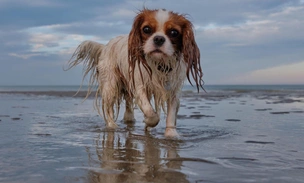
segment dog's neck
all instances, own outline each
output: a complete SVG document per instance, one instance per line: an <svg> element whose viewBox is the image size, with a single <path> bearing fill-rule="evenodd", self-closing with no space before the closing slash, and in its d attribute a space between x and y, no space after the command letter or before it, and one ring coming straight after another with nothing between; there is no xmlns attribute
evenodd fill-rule
<svg viewBox="0 0 304 183"><path fill-rule="evenodd" d="M162 72L168 73L172 71L173 70L172 67L169 66L164 64L162 65L163 64L159 64L157 68L157 70L161 71Z"/></svg>
<svg viewBox="0 0 304 183"><path fill-rule="evenodd" d="M168 57L159 59L147 56L145 58L147 61L152 70L156 70L164 74L168 74L173 71L178 64L179 59L175 56Z"/></svg>

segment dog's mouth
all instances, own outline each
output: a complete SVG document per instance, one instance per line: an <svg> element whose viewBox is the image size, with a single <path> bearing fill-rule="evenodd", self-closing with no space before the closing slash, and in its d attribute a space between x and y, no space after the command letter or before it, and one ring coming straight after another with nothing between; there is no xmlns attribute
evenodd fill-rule
<svg viewBox="0 0 304 183"><path fill-rule="evenodd" d="M160 49L156 49L150 52L152 54L156 53L157 54L164 54Z"/></svg>

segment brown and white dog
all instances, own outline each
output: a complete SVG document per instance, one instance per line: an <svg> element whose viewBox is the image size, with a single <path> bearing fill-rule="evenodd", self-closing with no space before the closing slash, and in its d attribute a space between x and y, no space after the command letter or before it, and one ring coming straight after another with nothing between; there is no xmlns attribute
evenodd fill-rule
<svg viewBox="0 0 304 183"><path fill-rule="evenodd" d="M176 122L179 105L179 94L186 77L192 85L193 80L198 90L203 87L203 75L200 63L200 52L195 41L194 36L192 23L183 15L162 9L156 10L142 9L135 18L132 29L128 35L119 36L110 40L108 44L104 45L91 41L84 41L78 47L69 62L69 69L77 65L82 62L84 63L84 77L90 73L90 77L88 94L90 94L92 85L98 84L95 107L97 107L99 113L100 103L98 97L101 96L101 106L103 114L107 127L112 128L117 128L116 121L122 100L124 99L126 107L124 115L124 121L134 121L134 113L133 111L134 103L139 106L144 115L144 121L146 125L146 130L157 125L160 120L160 116L161 108L167 115L165 136L170 137L178 136L176 129ZM154 109L152 104L154 101Z"/></svg>

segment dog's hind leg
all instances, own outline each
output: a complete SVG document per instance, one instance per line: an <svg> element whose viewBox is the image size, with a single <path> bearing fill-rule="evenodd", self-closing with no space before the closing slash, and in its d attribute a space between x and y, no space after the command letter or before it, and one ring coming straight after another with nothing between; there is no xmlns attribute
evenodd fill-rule
<svg viewBox="0 0 304 183"><path fill-rule="evenodd" d="M114 128L118 127L116 123L114 122L116 121L115 112L114 108L115 104L118 105L117 110L119 110L119 103L120 105L119 99L120 101L119 97L120 97L118 92L117 91L118 89L113 85L113 81L111 82L112 81L104 83L101 95L102 101L102 107L104 118L106 122L106 126L109 128ZM116 111L117 116L118 114L118 112L120 111Z"/></svg>
<svg viewBox="0 0 304 183"><path fill-rule="evenodd" d="M131 122L135 121L134 116L134 109L133 98L126 93L124 97L125 97L126 105L125 103L126 107L123 120L126 122Z"/></svg>

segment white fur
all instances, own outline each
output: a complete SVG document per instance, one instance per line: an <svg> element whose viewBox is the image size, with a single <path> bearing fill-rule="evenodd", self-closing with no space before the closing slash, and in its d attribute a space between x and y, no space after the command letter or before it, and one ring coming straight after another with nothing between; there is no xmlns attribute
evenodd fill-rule
<svg viewBox="0 0 304 183"><path fill-rule="evenodd" d="M165 10L160 9L160 10L157 11L156 14L155 18L158 23L158 31L164 31L163 25L168 21L169 17L169 12Z"/></svg>
<svg viewBox="0 0 304 183"><path fill-rule="evenodd" d="M100 53L98 63L96 67L98 71L98 83L97 98L100 94L102 100L101 102L101 106L104 118L108 127L113 128L117 127L115 122L118 115L120 103L124 98L126 101L126 110L124 116L124 120L129 121L134 119L133 108L133 99L130 99L128 94L122 92L124 89L129 91L133 94L135 101L144 114L146 127L153 127L157 125L160 119L160 115L161 107L165 112L168 111L166 122L167 128L165 136L178 136L175 129L176 123L176 116L179 105L179 93L186 75L186 66L182 59L174 56L166 57L166 60L162 63L153 57L147 56L145 57L151 68L153 73L151 78L146 70L140 65L143 76L143 81L142 81L138 67L135 68L135 85L132 89L131 82L124 84L116 71L120 72L126 81L130 81L129 75L128 54L128 35L113 38L107 45L95 44L93 48L99 50L103 50L101 52L91 52L88 45L94 43L90 41L85 41L80 45L73 56L76 60L70 62L71 68L81 62L78 61L85 58L79 58L79 55L88 55L87 61L91 61L89 59L95 58ZM159 65L163 65L172 68L172 71L166 72L158 70ZM152 106L151 101L152 97L154 100L154 107ZM97 109L100 109L100 104L96 102ZM87 71L92 71L92 68L87 67ZM168 109L166 110L166 104Z"/></svg>
<svg viewBox="0 0 304 183"><path fill-rule="evenodd" d="M96 101L95 105L100 113L99 109L101 108L107 127L113 128L117 127L116 121L120 108L120 104L124 99L126 103L126 108L124 116L125 121L134 121L134 113L133 111L134 103L139 106L144 115L144 121L146 124L146 129L156 126L160 119L161 108L167 115L165 136L171 137L178 136L176 129L176 120L179 107L179 94L186 76L187 66L182 54L174 54L174 48L171 42L162 29L159 29L147 40L143 47L145 58L153 73L151 77L140 61L135 67L134 71L134 86L130 73L130 68L128 60L128 35L120 36L110 40L108 44L104 45L90 41L86 41L80 44L69 62L70 69L84 60L84 69L85 73L84 77L91 71L91 76L90 85L98 80L98 87L96 95ZM166 42L159 48L163 53L149 53L156 49L152 39L157 35L165 36ZM156 19L160 27L169 19L169 12L160 9L156 14ZM163 69L158 68L170 68L170 71Z"/></svg>
<svg viewBox="0 0 304 183"><path fill-rule="evenodd" d="M148 54L154 51L156 48L153 40L155 36L162 36L165 38L165 42L164 43L161 47L156 47L163 53L153 53L154 55L155 56L159 58L160 57L164 54L168 56L172 56L174 53L174 49L172 44L170 40L166 34L165 35L164 25L169 18L169 12L161 9L157 11L156 14L155 18L158 23L157 30L153 35L149 37L149 38L144 45L144 51L147 55Z"/></svg>
<svg viewBox="0 0 304 183"><path fill-rule="evenodd" d="M164 54L167 56L172 56L174 53L174 49L172 44L168 36L161 32L155 32L146 42L144 45L144 51L147 55L148 54L154 51L155 51L156 48L155 45L153 40L155 36L163 36L166 40L162 46L160 47L156 47L163 53L153 53L153 55L159 58L160 57Z"/></svg>
<svg viewBox="0 0 304 183"><path fill-rule="evenodd" d="M157 69L161 63L153 57L145 56L152 70L152 76L151 80L148 73L142 66L141 70L143 75L143 83L142 81L138 67L135 70L135 86L133 90L130 83L127 87L131 91L135 98L135 102L143 112L145 116L145 120L147 127L156 125L160 119L160 112L161 106L165 106L167 102L173 98L177 100L178 96L177 96L181 88L186 75L186 64L179 58L172 56L165 59L164 65L173 69L171 72L165 73ZM126 80L130 81L128 70L129 66L127 60L128 55L127 50L128 40L128 36L121 36L111 40L105 47L100 57L100 61L98 64L98 68L101 74L99 76L100 85L108 88L101 90L102 96L113 101L108 101L106 102L111 105L124 96L119 96L120 85L123 85L120 80L113 71L118 68ZM171 127L175 127L176 119L176 110L170 110L168 112L167 124ZM104 114L108 117L107 121L114 122L112 112L108 113ZM152 97L154 97L155 105L155 110L150 102ZM176 103L172 108L176 108ZM104 91L107 93L103 95ZM108 104L104 107L110 106Z"/></svg>

